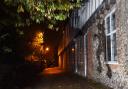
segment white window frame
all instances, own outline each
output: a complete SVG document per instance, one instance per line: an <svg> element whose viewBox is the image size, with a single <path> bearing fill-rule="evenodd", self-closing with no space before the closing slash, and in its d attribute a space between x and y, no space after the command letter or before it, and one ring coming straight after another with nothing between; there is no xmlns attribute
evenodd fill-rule
<svg viewBox="0 0 128 89"><path fill-rule="evenodd" d="M106 54L107 62L105 63L110 64L118 64L117 58L117 56L115 61L114 55L113 51L114 53L114 49L112 47L113 47L113 43L112 42L113 36L112 36L115 32L116 34L116 28L114 31L112 28L112 24L111 26L112 22L111 20L112 18L113 13L114 14L116 10L115 7L114 7L110 13L105 17L105 26L106 40ZM111 60L110 61L108 60L107 49L107 36L110 36L111 43ZM110 20L110 31L111 32L107 33L107 20L108 16Z"/></svg>

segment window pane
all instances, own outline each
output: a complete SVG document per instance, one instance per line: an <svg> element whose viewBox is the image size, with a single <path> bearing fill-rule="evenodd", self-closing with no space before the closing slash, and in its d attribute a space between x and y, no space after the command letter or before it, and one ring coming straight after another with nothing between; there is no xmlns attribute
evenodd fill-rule
<svg viewBox="0 0 128 89"><path fill-rule="evenodd" d="M112 31L116 29L115 22L115 13L113 13L112 16L111 21Z"/></svg>
<svg viewBox="0 0 128 89"><path fill-rule="evenodd" d="M107 30L107 34L110 33L110 17L108 17L107 20L106 24Z"/></svg>
<svg viewBox="0 0 128 89"><path fill-rule="evenodd" d="M111 61L111 40L110 36L107 36L107 57L108 61Z"/></svg>
<svg viewBox="0 0 128 89"><path fill-rule="evenodd" d="M114 61L116 61L117 51L116 38L116 33L114 33L113 36L112 44L113 46L113 51Z"/></svg>

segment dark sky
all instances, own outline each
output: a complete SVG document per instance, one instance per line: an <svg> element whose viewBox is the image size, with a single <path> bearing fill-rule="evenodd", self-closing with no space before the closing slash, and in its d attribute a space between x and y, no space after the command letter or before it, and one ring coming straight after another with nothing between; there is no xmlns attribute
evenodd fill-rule
<svg viewBox="0 0 128 89"><path fill-rule="evenodd" d="M45 30L45 40L46 44L50 45L48 46L53 46L53 47L57 46L60 39L60 35L59 32L51 30Z"/></svg>

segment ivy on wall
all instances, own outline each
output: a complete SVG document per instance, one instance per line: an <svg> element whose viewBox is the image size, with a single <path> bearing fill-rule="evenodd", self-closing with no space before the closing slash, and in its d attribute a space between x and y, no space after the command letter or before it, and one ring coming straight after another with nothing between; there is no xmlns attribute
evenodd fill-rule
<svg viewBox="0 0 128 89"><path fill-rule="evenodd" d="M105 55L104 56L104 61L108 61L106 59L106 37L105 33L104 20L102 20L103 18L99 16L97 16L97 18L99 21L97 25L98 30L98 34L95 35L95 38L96 36L99 40L99 43L98 48L96 54L97 59L98 61L98 65L97 70L100 74L101 73L103 69L101 63L100 56L102 53L102 51ZM106 76L107 75L110 79L112 76L112 71L110 66L108 65L110 64L106 64L107 70ZM101 13L99 14L104 14L102 13Z"/></svg>

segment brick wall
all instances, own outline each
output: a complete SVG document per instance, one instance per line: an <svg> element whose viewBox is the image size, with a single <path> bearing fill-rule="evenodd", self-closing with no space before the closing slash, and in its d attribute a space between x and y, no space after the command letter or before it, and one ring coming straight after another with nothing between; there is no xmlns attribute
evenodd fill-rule
<svg viewBox="0 0 128 89"><path fill-rule="evenodd" d="M93 56L92 51L92 32L90 30L87 35L87 77L91 79L92 79L93 73L93 65L92 54Z"/></svg>

